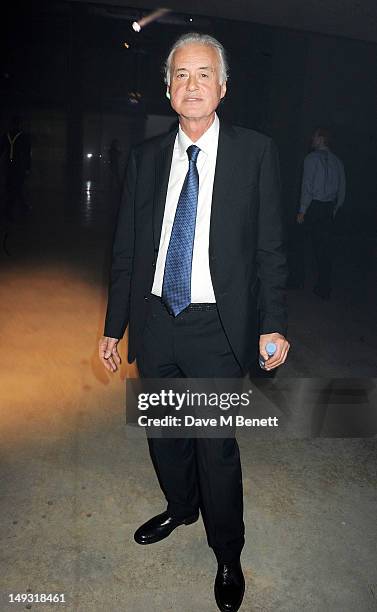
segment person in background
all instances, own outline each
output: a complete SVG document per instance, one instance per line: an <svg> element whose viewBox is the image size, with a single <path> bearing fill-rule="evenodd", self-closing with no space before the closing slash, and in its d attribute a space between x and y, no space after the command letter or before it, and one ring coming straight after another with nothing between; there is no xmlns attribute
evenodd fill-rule
<svg viewBox="0 0 377 612"><path fill-rule="evenodd" d="M333 222L336 214L344 203L346 190L346 182L343 162L330 150L330 134L325 128L317 128L314 133L312 139L312 151L305 157L302 182L300 206L296 222L304 225L312 241L317 267L318 278L313 290L316 295L326 300L330 298L332 286L332 254Z"/></svg>
<svg viewBox="0 0 377 612"><path fill-rule="evenodd" d="M25 133L22 127L22 121L20 117L14 116L11 121L11 125L7 133L3 135L0 145L0 157L5 154L5 211L5 215L8 220L13 220L17 210L24 212L30 210L26 202L24 191L25 181L31 167L31 142L29 134Z"/></svg>

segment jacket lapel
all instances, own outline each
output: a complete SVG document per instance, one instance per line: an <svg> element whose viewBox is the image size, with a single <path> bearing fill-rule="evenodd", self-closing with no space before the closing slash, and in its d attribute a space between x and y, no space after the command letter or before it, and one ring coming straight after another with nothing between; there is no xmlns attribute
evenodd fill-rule
<svg viewBox="0 0 377 612"><path fill-rule="evenodd" d="M231 220L232 208L228 205L231 201L230 190L234 188L234 178L238 162L236 142L236 133L230 124L221 121L220 126L216 165L213 189L211 212L209 244L209 255L213 255L214 251L221 241L221 235L226 229Z"/></svg>
<svg viewBox="0 0 377 612"><path fill-rule="evenodd" d="M158 251L164 212L168 185L171 165L174 146L177 129L167 135L162 142L156 154L155 163L155 186L153 208L153 230L154 250Z"/></svg>

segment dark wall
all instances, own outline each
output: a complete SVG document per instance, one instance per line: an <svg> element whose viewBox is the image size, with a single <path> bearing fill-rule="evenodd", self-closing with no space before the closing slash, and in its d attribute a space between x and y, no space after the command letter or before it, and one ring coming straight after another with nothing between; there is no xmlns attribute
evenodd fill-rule
<svg viewBox="0 0 377 612"><path fill-rule="evenodd" d="M47 163L55 168L51 175L74 165L79 173L88 147L105 161L110 140L120 136L125 154L133 142L143 138L147 118L161 115L174 117L165 96L161 67L169 47L174 39L189 28L184 26L154 23L139 35L133 33L128 20L106 18L91 6L58 2L23 4L16 2L3 25L2 39L4 46L0 84L3 129L10 114L20 112L28 119L33 136L35 177L46 177ZM377 97L377 46L370 43L239 22L211 19L202 29L217 36L228 50L231 70L227 96L219 111L221 116L233 122L266 132L273 136L279 146L282 170L284 201L288 219L292 220L297 207L302 159L307 152L310 134L317 125L324 124L332 129L335 135L335 148L345 162L349 187L345 209L350 223L373 216L376 202L375 170L376 166L376 138L375 105ZM130 44L129 50L122 47L125 40ZM142 94L136 103L134 93Z"/></svg>

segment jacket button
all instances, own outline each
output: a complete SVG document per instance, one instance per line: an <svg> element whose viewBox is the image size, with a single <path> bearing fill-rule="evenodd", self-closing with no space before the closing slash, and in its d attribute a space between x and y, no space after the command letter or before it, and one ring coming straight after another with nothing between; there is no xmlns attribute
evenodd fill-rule
<svg viewBox="0 0 377 612"><path fill-rule="evenodd" d="M148 299L148 296L144 296L144 300L147 301L148 301L149 297Z"/></svg>

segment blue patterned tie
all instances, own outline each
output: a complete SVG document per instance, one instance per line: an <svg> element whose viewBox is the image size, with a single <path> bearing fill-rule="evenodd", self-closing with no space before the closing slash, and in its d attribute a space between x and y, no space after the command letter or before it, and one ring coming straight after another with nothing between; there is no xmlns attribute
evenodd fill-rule
<svg viewBox="0 0 377 612"><path fill-rule="evenodd" d="M166 258L162 291L162 299L170 311L176 316L186 308L191 303L191 281L192 259L197 207L199 187L199 178L196 163L200 149L194 145L187 147L189 162L189 168L179 197Z"/></svg>

